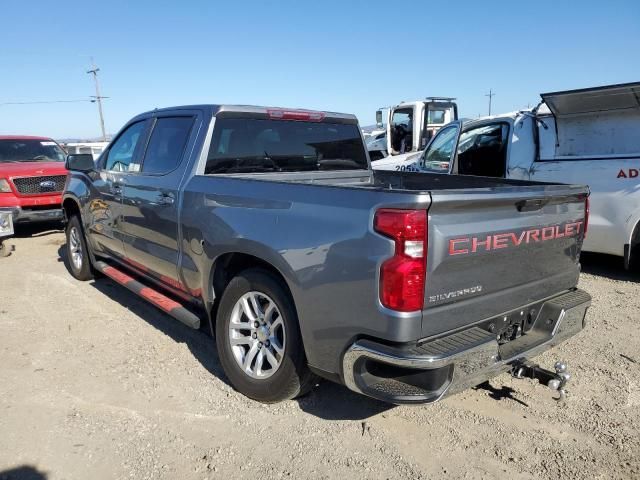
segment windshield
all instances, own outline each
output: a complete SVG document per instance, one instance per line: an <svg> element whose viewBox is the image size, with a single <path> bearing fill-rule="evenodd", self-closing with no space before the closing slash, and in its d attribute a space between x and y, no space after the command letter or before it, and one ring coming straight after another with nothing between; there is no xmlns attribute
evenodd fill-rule
<svg viewBox="0 0 640 480"><path fill-rule="evenodd" d="M53 140L43 140L25 139L23 140L15 139L13 140L0 140L0 163L29 162L64 162L66 157L64 152Z"/></svg>
<svg viewBox="0 0 640 480"><path fill-rule="evenodd" d="M239 118L223 118L217 119L205 170L205 174L257 172L280 172L363 169L368 169L366 154L358 126L355 124Z"/></svg>

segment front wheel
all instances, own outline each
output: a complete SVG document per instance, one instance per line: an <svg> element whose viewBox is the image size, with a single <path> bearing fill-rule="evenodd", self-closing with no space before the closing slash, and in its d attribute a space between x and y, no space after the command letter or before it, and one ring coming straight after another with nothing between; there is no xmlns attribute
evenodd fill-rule
<svg viewBox="0 0 640 480"><path fill-rule="evenodd" d="M79 217L75 215L70 218L66 230L67 263L70 273L77 279L83 281L89 280L93 278L87 246Z"/></svg>
<svg viewBox="0 0 640 480"><path fill-rule="evenodd" d="M255 400L266 403L273 403L301 396L312 388L316 378L307 365L295 310L292 300L280 281L268 272L260 270L247 270L232 279L222 295L216 323L216 341L221 364L232 385L241 393Z"/></svg>

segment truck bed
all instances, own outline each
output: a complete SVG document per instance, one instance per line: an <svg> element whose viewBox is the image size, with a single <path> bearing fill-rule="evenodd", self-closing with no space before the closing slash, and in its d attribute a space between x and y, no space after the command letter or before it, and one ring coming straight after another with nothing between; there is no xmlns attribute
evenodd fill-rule
<svg viewBox="0 0 640 480"><path fill-rule="evenodd" d="M345 340L362 334L392 342L418 341L508 312L523 305L529 305L574 288L577 283L582 232L572 231L572 235L545 242L534 241L540 228L564 229L566 224L583 220L587 187L501 179L398 172L339 171L335 172L263 173L194 176L185 187L183 226L185 244L204 243L207 256L214 260L232 251L242 251L270 262L284 274L298 306L303 336L315 344L308 354L310 363L323 371L338 372L340 352L346 347ZM394 242L374 231L372 221L379 208L422 209L428 211L427 272L424 309L409 314L390 311L382 307L378 299L379 267L394 252ZM198 289L203 281L198 271L210 271L211 265L203 264L200 257L185 249L183 271L188 288ZM496 248L458 255L449 255L451 240L463 238L481 243L498 234ZM524 235L521 245L502 247L512 235L516 242ZM458 243L462 251L471 244ZM363 320L354 323L353 315Z"/></svg>
<svg viewBox="0 0 640 480"><path fill-rule="evenodd" d="M228 178L238 178L274 182L310 184L351 188L360 188L372 190L385 191L424 192L443 190L460 190L504 188L510 186L517 187L562 185L565 189L565 184L487 177L469 176L459 175L455 176L432 173L404 172L379 170L369 171L358 170L354 171L307 172L285 173L278 172L222 175Z"/></svg>

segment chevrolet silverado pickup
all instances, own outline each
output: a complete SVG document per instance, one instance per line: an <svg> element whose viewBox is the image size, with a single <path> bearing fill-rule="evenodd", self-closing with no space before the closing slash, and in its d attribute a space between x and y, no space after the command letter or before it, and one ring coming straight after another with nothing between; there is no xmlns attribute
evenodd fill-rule
<svg viewBox="0 0 640 480"><path fill-rule="evenodd" d="M562 364L557 375L530 363L530 359L582 330L591 297L577 288L581 246L587 230L588 194L587 187L505 179L400 172L372 171L360 129L355 116L328 112L227 105L204 105L154 110L135 117L120 131L96 162L88 155L70 155L66 163L71 172L63 194L69 271L81 281L103 274L195 330L206 325L212 333L223 370L236 390L261 402L275 402L302 395L314 385L318 376L344 384L351 390L391 403L429 403L505 372L541 379L547 371L549 386L560 388L568 377Z"/></svg>

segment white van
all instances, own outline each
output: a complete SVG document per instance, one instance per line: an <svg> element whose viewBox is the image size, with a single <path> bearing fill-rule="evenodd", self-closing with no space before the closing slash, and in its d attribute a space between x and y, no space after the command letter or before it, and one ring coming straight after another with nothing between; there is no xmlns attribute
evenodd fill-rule
<svg viewBox="0 0 640 480"><path fill-rule="evenodd" d="M398 162L378 166L374 163L373 168L501 177L519 179L589 185L591 191L589 228L583 250L604 253L624 257L625 267L640 265L640 82L542 94L542 102L534 109L468 121L455 121L443 127L419 156Z"/></svg>

